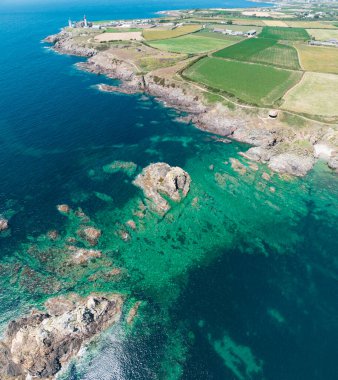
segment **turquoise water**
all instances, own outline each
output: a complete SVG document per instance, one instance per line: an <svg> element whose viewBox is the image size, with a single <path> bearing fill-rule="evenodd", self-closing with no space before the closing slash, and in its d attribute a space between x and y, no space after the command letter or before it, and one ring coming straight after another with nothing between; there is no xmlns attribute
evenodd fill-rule
<svg viewBox="0 0 338 380"><path fill-rule="evenodd" d="M74 291L85 294L95 291L118 291L127 294L126 313L135 300L142 300L138 316L131 328L123 321L92 344L83 358L73 363L61 377L65 379L272 379L336 379L338 371L336 343L338 339L337 179L321 162L306 179L285 179L274 175L268 183L261 178L265 166L248 167L243 175L232 169L229 159L246 147L240 144L227 145L215 142L212 136L175 120L180 114L163 106L150 97L109 94L97 91L95 84L109 81L104 78L78 71L74 66L78 58L58 55L45 48L39 41L63 25L69 17L78 18L85 12L90 19L111 18L149 17L157 10L188 7L184 2L150 2L146 4L132 0L125 2L78 2L54 5L0 4L1 53L0 58L0 166L1 172L0 213L10 219L11 230L0 237L0 332L4 329L9 320L43 303L45 298ZM150 163L161 161L180 166L189 172L193 181L189 196L162 219L146 212L143 218L135 216L143 199L141 191L132 185L133 177L121 172L108 174L102 167L117 160L137 163L137 173ZM67 218L56 211L56 204L67 203L75 210L81 208L90 219L89 223L102 229L103 235L98 247L104 256L86 266L74 267L66 265L65 245L68 238L75 236L82 222L73 215ZM196 1L188 6L246 6L247 2L233 3ZM59 230L60 238L53 242L46 237L47 230ZM127 230L124 223L131 219L136 221L138 231ZM129 231L131 239L126 243L117 234L122 230ZM121 268L121 275L111 276L111 268Z"/></svg>

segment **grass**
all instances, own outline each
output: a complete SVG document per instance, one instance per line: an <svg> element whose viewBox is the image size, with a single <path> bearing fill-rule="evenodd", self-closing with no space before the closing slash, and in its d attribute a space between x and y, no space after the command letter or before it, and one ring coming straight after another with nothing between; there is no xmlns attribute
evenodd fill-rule
<svg viewBox="0 0 338 380"><path fill-rule="evenodd" d="M320 47L300 44L296 46L298 51L301 65L304 70L309 71L327 73L333 73L338 74L338 49L329 47Z"/></svg>
<svg viewBox="0 0 338 380"><path fill-rule="evenodd" d="M201 29L201 25L198 25L192 24L190 25L185 25L172 30L167 30L149 29L145 29L143 32L143 37L147 40L149 41L154 40L167 39L177 37L195 32Z"/></svg>
<svg viewBox="0 0 338 380"><path fill-rule="evenodd" d="M302 28L294 28L278 27L274 27L266 26L266 28L265 26L260 34L260 37L279 40L304 41L310 39L310 37L306 30Z"/></svg>
<svg viewBox="0 0 338 380"><path fill-rule="evenodd" d="M311 115L315 115L331 117L333 116L338 117L338 99L337 95L338 81L338 76L333 74L327 74L307 72L299 84L289 91L285 97L285 101L282 108L288 110Z"/></svg>
<svg viewBox="0 0 338 380"><path fill-rule="evenodd" d="M204 29L200 31L193 34L197 36L199 36L209 37L209 38L225 40L237 42L242 41L245 37L238 36L224 35L226 34L216 33Z"/></svg>
<svg viewBox="0 0 338 380"><path fill-rule="evenodd" d="M195 54L208 52L214 50L220 49L238 42L230 39L221 39L206 37L202 35L193 34L170 39L152 41L148 44L155 48L167 51L180 53Z"/></svg>
<svg viewBox="0 0 338 380"><path fill-rule="evenodd" d="M294 47L277 43L278 40L258 38L256 39L247 39L242 42L217 52L213 54L216 57L233 59L243 61L266 64L273 65L285 68L298 70L300 67L297 52Z"/></svg>
<svg viewBox="0 0 338 380"><path fill-rule="evenodd" d="M338 29L334 30L335 29L309 29L307 30L310 35L316 39L314 40L324 41L332 39L338 39Z"/></svg>
<svg viewBox="0 0 338 380"><path fill-rule="evenodd" d="M290 27L301 28L309 29L316 28L324 29L327 28L334 28L335 26L334 24L326 23L318 21L286 21L287 23Z"/></svg>
<svg viewBox="0 0 338 380"><path fill-rule="evenodd" d="M272 104L283 96L285 92L301 79L301 73L296 71L289 71L272 67L235 61L229 61L222 59L208 57L198 61L184 72L185 76L194 81L199 82L211 88L223 91L234 96L243 101L251 104L267 106Z"/></svg>
<svg viewBox="0 0 338 380"><path fill-rule="evenodd" d="M108 28L103 31L103 32L108 33L117 33L134 32L139 32L143 30L139 28Z"/></svg>

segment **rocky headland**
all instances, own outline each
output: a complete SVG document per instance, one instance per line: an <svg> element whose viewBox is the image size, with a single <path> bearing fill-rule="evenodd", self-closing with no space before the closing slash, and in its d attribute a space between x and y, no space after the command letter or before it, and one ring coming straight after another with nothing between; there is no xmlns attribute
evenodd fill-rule
<svg viewBox="0 0 338 380"><path fill-rule="evenodd" d="M274 118L269 117L269 110L250 107L238 106L234 111L221 102L210 104L205 98L205 90L199 86L186 80L180 74L192 60L177 54L181 58L163 57L163 53L140 42L117 43L104 45L97 43L87 30L88 35L79 37L78 32L62 30L59 34L45 38L46 42L53 44L53 49L61 53L89 57L88 61L77 64L79 68L93 73L101 74L121 80L121 84L117 86L110 86L103 84L99 86L103 91L121 92L128 94L144 92L155 97L169 106L185 112L190 115L184 119L201 129L225 137L254 146L243 154L247 159L267 163L271 170L281 173L285 173L297 176L304 176L313 166L318 158L326 159L329 167L337 171L337 158L338 134L336 128L319 122L308 120L306 126L302 127L290 125L287 120L281 120L278 112L274 113ZM329 157L317 157L314 147L318 143L326 146L330 152ZM149 57L160 62L163 67L158 68L148 67L142 67L144 57Z"/></svg>
<svg viewBox="0 0 338 380"><path fill-rule="evenodd" d="M32 311L30 315L21 318L10 323L6 331L4 339L0 343L0 380L52 379L92 338L120 320L122 311L123 297L118 294L95 294L82 298L75 294L66 297L59 297L48 300L45 305L46 311Z"/></svg>

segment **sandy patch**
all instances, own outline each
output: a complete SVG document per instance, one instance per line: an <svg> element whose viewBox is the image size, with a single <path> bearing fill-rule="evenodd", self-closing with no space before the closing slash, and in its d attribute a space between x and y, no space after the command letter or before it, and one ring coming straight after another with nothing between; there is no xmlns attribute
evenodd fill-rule
<svg viewBox="0 0 338 380"><path fill-rule="evenodd" d="M288 26L284 21L276 20L265 20L263 21L265 25L269 26L282 27L288 27Z"/></svg>
<svg viewBox="0 0 338 380"><path fill-rule="evenodd" d="M94 38L96 42L107 42L111 41L130 40L136 40L138 41L143 40L142 33L140 32L123 32L121 33L104 33L99 35Z"/></svg>

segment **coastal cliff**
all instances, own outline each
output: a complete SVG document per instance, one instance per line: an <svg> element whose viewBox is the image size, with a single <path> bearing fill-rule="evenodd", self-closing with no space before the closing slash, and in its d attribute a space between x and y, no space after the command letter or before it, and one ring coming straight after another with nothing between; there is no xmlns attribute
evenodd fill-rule
<svg viewBox="0 0 338 380"><path fill-rule="evenodd" d="M330 168L337 172L337 158L338 136L336 129L319 122L309 120L304 128L297 127L275 117L279 113L273 112L274 118L270 117L268 110L251 107L240 106L232 108L221 102L211 104L206 100L204 89L189 82L180 76L180 72L192 61L182 56L174 62L172 57L162 57L158 50L139 42L132 42L124 43L120 41L110 45L101 45L88 38L79 39L77 32L63 32L46 38L45 42L53 44L53 49L61 53L89 57L88 61L79 63L78 67L83 70L121 80L120 86L99 85L101 91L129 93L145 92L155 97L166 105L188 113L185 120L194 124L197 128L255 146L242 154L246 159L267 163L270 169L281 174L285 173L297 176L304 176L310 171L318 158L324 158ZM146 67L141 70L140 66L144 65L144 58L149 56L160 61L163 68ZM324 146L324 154L317 154L315 147L318 143Z"/></svg>

